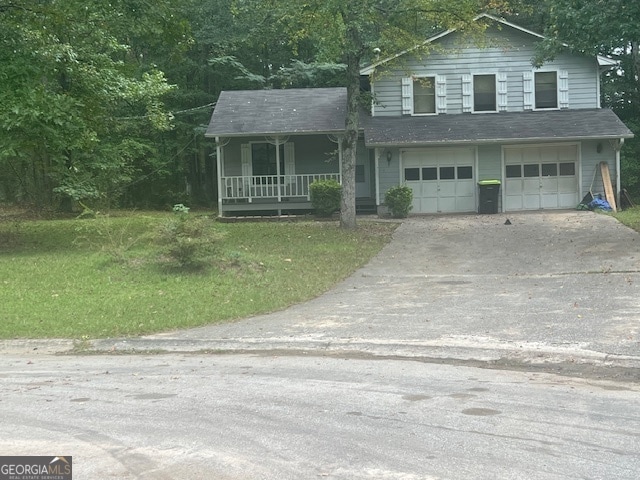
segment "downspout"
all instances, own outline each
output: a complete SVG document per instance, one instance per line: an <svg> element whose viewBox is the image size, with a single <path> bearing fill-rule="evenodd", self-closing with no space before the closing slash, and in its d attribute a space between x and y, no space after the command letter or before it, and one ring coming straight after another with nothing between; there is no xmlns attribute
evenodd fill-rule
<svg viewBox="0 0 640 480"><path fill-rule="evenodd" d="M374 153L374 159L375 163L374 167L375 175L375 187L376 203L376 207L379 208L380 206L380 181L379 162L380 150L377 148L375 148Z"/></svg>
<svg viewBox="0 0 640 480"><path fill-rule="evenodd" d="M223 203L222 198L223 193L222 186L222 156L223 148L220 143L220 137L215 137L216 143L216 166L217 164L216 172L217 179L218 199L218 217L222 217L223 215L222 207Z"/></svg>

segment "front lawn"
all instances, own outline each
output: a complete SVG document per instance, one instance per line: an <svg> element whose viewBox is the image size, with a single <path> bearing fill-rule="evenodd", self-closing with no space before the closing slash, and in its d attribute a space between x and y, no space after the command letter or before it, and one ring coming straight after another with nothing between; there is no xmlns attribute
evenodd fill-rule
<svg viewBox="0 0 640 480"><path fill-rule="evenodd" d="M619 221L624 224L635 230L640 232L640 207L635 207L620 211L613 215Z"/></svg>
<svg viewBox="0 0 640 480"><path fill-rule="evenodd" d="M90 338L138 335L204 325L274 311L319 295L363 265L388 242L396 224L361 221L359 230L351 232L340 230L335 222L299 222L221 223L206 219L218 238L215 252L200 269L170 267L163 259L155 238L161 224L174 218L172 214L136 213L122 216L80 220L36 220L0 219L0 338Z"/></svg>

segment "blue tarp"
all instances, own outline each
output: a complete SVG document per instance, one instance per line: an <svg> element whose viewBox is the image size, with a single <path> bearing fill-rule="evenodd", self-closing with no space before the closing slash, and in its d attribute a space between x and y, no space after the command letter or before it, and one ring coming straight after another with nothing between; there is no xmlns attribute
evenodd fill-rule
<svg viewBox="0 0 640 480"><path fill-rule="evenodd" d="M600 195L597 195L588 205L589 209L592 210L599 210L608 211L606 212L612 211L612 209L609 203L604 199L602 199Z"/></svg>

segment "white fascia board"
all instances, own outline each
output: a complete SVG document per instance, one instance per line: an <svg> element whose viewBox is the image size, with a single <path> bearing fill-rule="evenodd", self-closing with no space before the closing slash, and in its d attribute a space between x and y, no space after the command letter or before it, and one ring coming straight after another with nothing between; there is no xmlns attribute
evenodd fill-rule
<svg viewBox="0 0 640 480"><path fill-rule="evenodd" d="M449 29L433 36L421 43L413 47L379 61L361 69L360 72L361 75L370 75L374 72L376 68L407 53L420 48L420 47L438 40L456 31L458 29ZM495 16L485 13L483 13L473 18L474 22L482 18L487 18L520 31L536 37L543 40L544 36L514 24Z"/></svg>
<svg viewBox="0 0 640 480"><path fill-rule="evenodd" d="M633 138L633 135L621 135L618 134L614 135L573 136L569 137L530 137L519 139L510 138L506 139L489 139L479 140L475 139L454 141L448 140L426 142L404 143L400 142L396 143L392 142L386 143L381 142L379 143L375 142L365 144L369 148L412 148L449 145L449 146L464 145L481 145L490 144L515 145L525 143L532 143L545 142L558 143L574 141L585 141L583 140Z"/></svg>
<svg viewBox="0 0 640 480"><path fill-rule="evenodd" d="M334 135L344 133L344 129L338 130L308 130L300 130L288 132L276 131L253 132L233 133L216 132L214 133L205 133L205 138L213 138L217 137L232 138L237 138L257 136L293 136L316 135ZM360 126L358 130L362 131L364 127Z"/></svg>
<svg viewBox="0 0 640 480"><path fill-rule="evenodd" d="M456 31L456 29L450 29L427 39L426 41L412 48L408 49L363 68L360 71L361 75L371 75L377 67L397 58L424 45L435 41ZM487 18L499 23L540 39L545 39L545 36L495 16L486 13L476 16L472 21L476 21L482 18ZM618 61L602 56L597 56L599 66L604 67L612 67L618 65ZM564 42L560 44L564 47L569 48L568 44Z"/></svg>
<svg viewBox="0 0 640 480"><path fill-rule="evenodd" d="M597 57L598 65L601 67L614 67L619 65L619 61L603 56L599 55Z"/></svg>
<svg viewBox="0 0 640 480"><path fill-rule="evenodd" d="M402 56L423 46L433 42L455 31L455 29L451 29L453 30L448 30L441 33L428 39L420 44L408 49L406 49L392 56L386 58L368 66L361 69L360 72L361 75L369 75L373 74L376 68L386 63Z"/></svg>

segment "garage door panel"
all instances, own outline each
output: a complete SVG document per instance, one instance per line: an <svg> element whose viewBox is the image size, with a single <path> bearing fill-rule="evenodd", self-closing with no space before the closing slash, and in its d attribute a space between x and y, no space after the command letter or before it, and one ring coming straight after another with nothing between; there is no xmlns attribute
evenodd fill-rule
<svg viewBox="0 0 640 480"><path fill-rule="evenodd" d="M473 181L458 181L456 185L456 196L461 197L474 197L476 190L476 183Z"/></svg>
<svg viewBox="0 0 640 480"><path fill-rule="evenodd" d="M576 179L573 177L559 177L558 180L558 192L561 194L569 194L574 195L576 192Z"/></svg>
<svg viewBox="0 0 640 480"><path fill-rule="evenodd" d="M475 210L475 150L471 148L439 148L426 150L403 151L402 156L406 180L407 169L411 169L410 175L416 175L416 167L418 172L419 181L408 183L414 192L413 213L439 213L470 212Z"/></svg>
<svg viewBox="0 0 640 480"><path fill-rule="evenodd" d="M524 209L523 201L523 197L521 196L507 196L506 199L505 204L505 208L507 211L522 210Z"/></svg>
<svg viewBox="0 0 640 480"><path fill-rule="evenodd" d="M528 210L536 210L541 208L541 200L540 195L531 195L525 194L523 200L523 209Z"/></svg>
<svg viewBox="0 0 640 480"><path fill-rule="evenodd" d="M460 212L467 212L475 210L475 197L456 197L456 207L455 211Z"/></svg>
<svg viewBox="0 0 640 480"><path fill-rule="evenodd" d="M542 208L574 208L578 201L577 154L577 145L550 145L541 147L529 147L505 148L504 152L506 177L504 187L505 210L534 210Z"/></svg>
<svg viewBox="0 0 640 480"><path fill-rule="evenodd" d="M558 208L559 206L559 202L558 195L556 194L543 194L541 197L541 208L550 209Z"/></svg>

